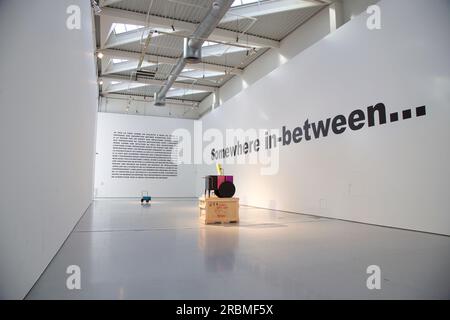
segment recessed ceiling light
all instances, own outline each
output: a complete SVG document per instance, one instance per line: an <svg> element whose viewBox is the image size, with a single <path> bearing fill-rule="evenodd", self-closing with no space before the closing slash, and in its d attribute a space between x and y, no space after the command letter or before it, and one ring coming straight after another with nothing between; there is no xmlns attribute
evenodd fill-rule
<svg viewBox="0 0 450 320"><path fill-rule="evenodd" d="M104 55L102 52L98 52L97 55L98 58L101 59L105 56Z"/></svg>

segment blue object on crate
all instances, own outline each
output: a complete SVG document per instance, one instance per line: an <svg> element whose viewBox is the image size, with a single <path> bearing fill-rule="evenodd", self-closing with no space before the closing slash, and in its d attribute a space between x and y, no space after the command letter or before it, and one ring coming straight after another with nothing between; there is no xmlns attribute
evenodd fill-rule
<svg viewBox="0 0 450 320"><path fill-rule="evenodd" d="M142 194L141 200L141 204L143 204L145 202L148 204L151 200L151 196L149 196L147 191L143 191Z"/></svg>

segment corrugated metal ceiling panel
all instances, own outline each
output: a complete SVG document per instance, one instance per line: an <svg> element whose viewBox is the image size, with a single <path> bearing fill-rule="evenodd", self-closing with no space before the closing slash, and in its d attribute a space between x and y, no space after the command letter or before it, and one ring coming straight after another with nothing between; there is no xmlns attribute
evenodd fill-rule
<svg viewBox="0 0 450 320"><path fill-rule="evenodd" d="M135 89L126 90L115 92L116 94L133 95L149 97L153 97L154 93L158 91L159 87L149 86L145 86L147 87L133 88ZM168 97L168 99L186 100L199 102L206 98L210 93L206 92L205 93L201 93L189 94L181 96L173 97Z"/></svg>
<svg viewBox="0 0 450 320"><path fill-rule="evenodd" d="M295 10L278 13L257 17L257 20L246 33L276 40L281 40L298 27L323 8L323 6L317 6L315 7L311 7ZM243 32L249 27L251 20L245 18L240 20L226 23L224 24L220 24L218 27L238 32Z"/></svg>
<svg viewBox="0 0 450 320"><path fill-rule="evenodd" d="M182 96L176 97L170 97L170 99L184 100L200 102L208 96L211 94L208 92L204 92L206 93L199 93Z"/></svg>
<svg viewBox="0 0 450 320"><path fill-rule="evenodd" d="M214 77L202 78L195 79L179 77L176 82L189 83L194 83L200 85L210 86L215 87L219 87L234 76L230 74L224 75ZM155 79L160 80L166 80L172 69L172 65L160 65L157 70L155 66L144 68L145 71L149 71L156 72ZM122 72L109 75L120 76L124 78L124 80L135 80L135 70L132 71Z"/></svg>
<svg viewBox="0 0 450 320"><path fill-rule="evenodd" d="M150 45L147 49L147 54L157 55L167 57L173 58L177 58L181 56L182 49L177 48L163 47L158 47L154 45ZM141 46L137 42L135 43L131 43L120 46L115 47L115 49L123 50L128 51L141 53Z"/></svg>
<svg viewBox="0 0 450 320"><path fill-rule="evenodd" d="M257 58L264 53L270 49L261 49L256 51L256 53L251 53L247 56L247 51L243 51L231 53L220 56L215 56L205 57L204 60L205 63L210 63L224 65L228 66L241 68L245 68Z"/></svg>
<svg viewBox="0 0 450 320"><path fill-rule="evenodd" d="M222 28L234 31L241 32L245 30L250 34L272 39L277 40L282 39L317 12L324 6L317 6L278 13L257 17L257 21L247 30L253 20L244 18L236 19L236 21L220 24L218 28ZM210 0L153 0L153 4L150 11L152 15L173 19L195 23L200 23L206 15L211 4ZM109 6L109 7L146 14L151 4L151 0L124 0Z"/></svg>
<svg viewBox="0 0 450 320"><path fill-rule="evenodd" d="M158 91L160 87L156 86L146 86L144 87L135 88L128 90L124 90L116 92L118 93L135 95L146 96L152 97L154 94L154 93Z"/></svg>
<svg viewBox="0 0 450 320"><path fill-rule="evenodd" d="M256 22L248 30L251 20L242 18L239 22L231 22L219 25L220 28L238 32L245 30L250 34L280 41L324 7L318 6L262 16L258 17ZM152 15L196 23L201 23L211 4L211 0L154 0L151 10ZM161 35L152 39L151 43L146 53L156 55L174 58L181 57L183 48L183 38L169 35ZM253 53L245 51L224 54L219 56L204 57L204 62L223 66L244 68L270 49L261 49ZM124 0L109 6L111 7L146 14L152 0ZM203 79L198 79L195 83L200 85L221 86L233 77L232 74ZM160 88L156 86L147 86L120 92L124 94L130 94L144 96L151 96ZM172 65L159 65L158 69L154 67L145 68L149 71L156 71L155 79L165 80L172 69ZM141 46L139 42L118 46L117 49L135 52L141 52ZM184 97L187 100L201 101L210 93L198 93ZM132 75L133 71L118 73L127 78ZM177 82L192 83L194 80L180 78Z"/></svg>
<svg viewBox="0 0 450 320"><path fill-rule="evenodd" d="M213 86L217 87L222 85L222 84L226 82L234 76L235 75L221 75L223 76L210 77L206 78L192 79L188 79L180 77L177 80L177 82L190 83L194 83L200 85Z"/></svg>
<svg viewBox="0 0 450 320"><path fill-rule="evenodd" d="M172 36L166 35L160 35L160 36L152 38L147 49L147 54L152 54L176 58L182 55L183 49L183 38L179 37ZM116 49L137 52L141 52L143 47L138 40L137 42L130 43L120 46L114 48Z"/></svg>
<svg viewBox="0 0 450 320"><path fill-rule="evenodd" d="M198 23L203 20L204 17L207 13L212 1L206 0L153 0L153 3L151 7L151 14L154 15L168 18L180 20L194 23ZM122 1L109 6L109 7L147 14L149 8L152 0L125 0L127 1Z"/></svg>
<svg viewBox="0 0 450 320"><path fill-rule="evenodd" d="M183 45L179 38L175 37L166 36L159 38L155 38L147 49L147 54L169 57L174 58L178 58L182 56L182 49ZM265 52L268 49L259 49L255 55L247 56L247 51L228 53L221 55L204 57L204 62L223 66L234 67L240 66L242 68L246 66L261 54ZM141 45L137 42L116 47L114 49L135 52L141 52ZM245 59L246 59L242 65L241 62Z"/></svg>

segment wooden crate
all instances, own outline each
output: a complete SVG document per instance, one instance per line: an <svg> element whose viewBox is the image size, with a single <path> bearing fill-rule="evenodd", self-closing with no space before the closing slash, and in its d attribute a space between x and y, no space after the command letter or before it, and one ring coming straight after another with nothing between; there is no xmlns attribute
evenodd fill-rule
<svg viewBox="0 0 450 320"><path fill-rule="evenodd" d="M199 198L200 218L201 221L206 224L223 223L235 223L239 222L239 198L219 198L214 196L205 198L204 196Z"/></svg>

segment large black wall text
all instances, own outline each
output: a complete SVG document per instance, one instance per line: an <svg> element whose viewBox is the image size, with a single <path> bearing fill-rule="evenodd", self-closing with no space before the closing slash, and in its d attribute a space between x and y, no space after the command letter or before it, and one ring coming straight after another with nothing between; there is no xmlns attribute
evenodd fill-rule
<svg viewBox="0 0 450 320"><path fill-rule="evenodd" d="M382 102L375 105L367 107L365 110L361 109L354 110L346 116L341 114L322 120L316 122L312 122L308 119L300 126L290 129L285 126L282 127L280 136L273 134L264 136L262 147L266 149L271 149L276 147L280 144L284 146L298 143L326 137L331 134L339 135L349 130L353 131L362 130L365 126L370 127L399 121L400 119L405 120L410 119L414 116L419 117L426 115L426 107L425 105L410 109L406 109L400 112L387 113L386 107ZM256 139L217 150L213 148L211 151L211 159L216 160L236 156L241 154L245 155L251 152L259 152L262 141Z"/></svg>

